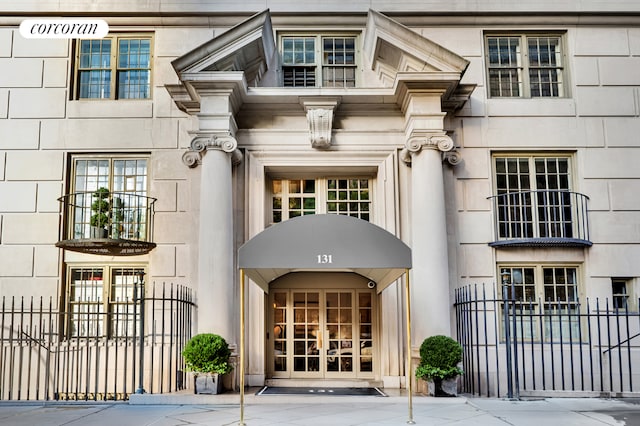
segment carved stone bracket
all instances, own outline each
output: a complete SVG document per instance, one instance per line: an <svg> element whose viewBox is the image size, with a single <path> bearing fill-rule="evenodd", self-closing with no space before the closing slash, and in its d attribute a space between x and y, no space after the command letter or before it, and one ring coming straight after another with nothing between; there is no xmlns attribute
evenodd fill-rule
<svg viewBox="0 0 640 426"><path fill-rule="evenodd" d="M332 126L334 113L339 103L339 98L303 98L299 101L305 109L309 126L311 146L316 149L326 149L331 146Z"/></svg>
<svg viewBox="0 0 640 426"><path fill-rule="evenodd" d="M202 157L207 150L212 149L218 149L231 155L232 164L235 165L239 164L242 160L242 154L237 148L237 143L236 139L228 135L199 135L192 139L189 150L183 154L182 159L184 164L191 168L195 168L201 163Z"/></svg>
<svg viewBox="0 0 640 426"><path fill-rule="evenodd" d="M410 165L412 161L412 156L418 153L423 149L435 149L443 153L443 159L446 159L450 164L454 165L460 163L460 156L456 150L454 154L454 142L448 135L430 135L422 135L414 136L409 139L400 153L400 159L408 165Z"/></svg>

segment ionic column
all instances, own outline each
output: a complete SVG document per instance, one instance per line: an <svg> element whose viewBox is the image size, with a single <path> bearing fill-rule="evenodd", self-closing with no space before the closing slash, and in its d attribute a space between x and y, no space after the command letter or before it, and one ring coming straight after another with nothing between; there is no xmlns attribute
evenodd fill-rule
<svg viewBox="0 0 640 426"><path fill-rule="evenodd" d="M412 337L414 347L419 345L426 337L439 334L451 335L450 319L451 315L449 280L448 246L443 171L442 165L443 153L447 154L453 150L453 140L444 134L427 133L418 135L413 134L400 154L401 158L411 165L412 205L412 251L413 259L411 287L412 319Z"/></svg>
<svg viewBox="0 0 640 426"><path fill-rule="evenodd" d="M232 164L241 161L241 154L238 150L236 139L227 135L198 135L191 141L191 149L183 155L183 162L191 168L201 165L200 201L198 243L198 281L197 292L198 310L197 333L211 332L219 334L229 342L235 342L234 327L235 321L234 273L233 220L232 187Z"/></svg>

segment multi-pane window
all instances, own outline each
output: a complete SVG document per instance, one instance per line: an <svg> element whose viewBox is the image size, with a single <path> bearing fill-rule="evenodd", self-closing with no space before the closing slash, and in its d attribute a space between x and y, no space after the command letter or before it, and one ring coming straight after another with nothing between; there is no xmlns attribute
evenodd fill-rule
<svg viewBox="0 0 640 426"><path fill-rule="evenodd" d="M569 157L537 157L495 156L494 159L496 188L497 229L499 238L573 238L573 231L572 194L570 190L571 181Z"/></svg>
<svg viewBox="0 0 640 426"><path fill-rule="evenodd" d="M295 217L311 214L319 214L326 213L347 215L369 221L371 220L371 198L370 189L371 183L369 179L357 178L331 178L329 179L275 179L271 181L271 223L277 223Z"/></svg>
<svg viewBox="0 0 640 426"><path fill-rule="evenodd" d="M347 215L360 218L366 220L370 220L370 203L369 180L365 179L329 179L327 193L327 212Z"/></svg>
<svg viewBox="0 0 640 426"><path fill-rule="evenodd" d="M486 47L489 87L490 97L523 97L527 98L542 97L565 97L564 71L564 58L562 46L562 37L558 35L532 35L491 35L486 37Z"/></svg>
<svg viewBox="0 0 640 426"><path fill-rule="evenodd" d="M144 157L118 157L78 156L73 158L72 181L73 198L70 222L70 230L73 239L92 238L106 238L141 240L146 239L150 211L148 207L147 188L147 169L148 159Z"/></svg>
<svg viewBox="0 0 640 426"><path fill-rule="evenodd" d="M316 210L316 184L315 180L309 179L297 179L293 180L274 180L272 183L272 214L274 223L291 218L309 214L315 214Z"/></svg>
<svg viewBox="0 0 640 426"><path fill-rule="evenodd" d="M84 266L82 267L70 267L68 275L68 313L69 317L68 334L73 337L133 337L139 332L138 323L136 316L139 312L139 306L134 306L140 294L144 275L144 269L140 267L110 267Z"/></svg>
<svg viewBox="0 0 640 426"><path fill-rule="evenodd" d="M152 59L151 40L150 36L128 35L115 35L101 39L83 40L77 41L76 66L76 77L75 99L146 99L151 97L151 63Z"/></svg>
<svg viewBox="0 0 640 426"><path fill-rule="evenodd" d="M633 303L633 298L630 298L630 292L632 288L631 284L631 280L623 278L611 278L612 292L612 298L610 307L616 310L628 310L632 309Z"/></svg>
<svg viewBox="0 0 640 426"><path fill-rule="evenodd" d="M539 340L542 335L546 341L559 339L561 335L566 338L570 337L575 339L579 338L579 288L577 268L564 266L516 266L504 265L499 268L502 279L501 289L503 300L508 301L509 316L508 321L512 332L523 338ZM515 317L515 331L513 321Z"/></svg>
<svg viewBox="0 0 640 426"><path fill-rule="evenodd" d="M282 36L281 41L283 84L286 87L356 87L356 37L352 36Z"/></svg>

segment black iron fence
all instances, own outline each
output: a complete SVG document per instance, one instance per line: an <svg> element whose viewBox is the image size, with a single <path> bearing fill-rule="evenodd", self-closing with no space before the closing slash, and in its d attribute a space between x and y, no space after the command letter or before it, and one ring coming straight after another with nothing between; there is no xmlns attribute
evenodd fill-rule
<svg viewBox="0 0 640 426"><path fill-rule="evenodd" d="M551 396L560 393L582 396L631 396L640 390L640 313L629 310L629 304L625 304L623 309L613 307L609 300L591 299L547 303L541 300L521 301L514 298L508 287L498 294L496 289L483 286L470 286L456 290L455 303L458 339L464 351L462 386L464 392L482 396L516 398L523 396Z"/></svg>
<svg viewBox="0 0 640 426"><path fill-rule="evenodd" d="M83 320L83 314L58 309L53 299L2 298L0 309L0 400L127 400L131 393L160 393L181 390L186 386L182 374L184 367L181 355L182 348L191 335L191 325L195 307L191 290L182 286L167 285L155 286L145 295L142 283L136 290L136 297L117 312L94 312L86 314L88 323L106 323L126 331L114 337L79 337L71 331L73 324Z"/></svg>

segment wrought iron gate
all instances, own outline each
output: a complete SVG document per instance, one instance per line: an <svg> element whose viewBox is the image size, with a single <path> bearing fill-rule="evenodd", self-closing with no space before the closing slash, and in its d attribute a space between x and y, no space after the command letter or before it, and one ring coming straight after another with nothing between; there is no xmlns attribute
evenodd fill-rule
<svg viewBox="0 0 640 426"><path fill-rule="evenodd" d="M131 393L162 393L183 389L185 385L182 375L184 365L181 356L182 347L191 336L191 324L195 307L191 290L182 286L166 285L154 286L145 297L144 285L139 283L133 303L126 303L125 311L109 312L82 312L57 309L53 299L2 299L0 310L0 400L127 400ZM73 322L81 320L109 324L122 332L114 336L81 337L71 331Z"/></svg>
<svg viewBox="0 0 640 426"><path fill-rule="evenodd" d="M495 287L469 286L456 290L455 303L458 339L464 351L462 387L464 392L483 396L517 398L524 396L550 396L569 393L578 396L636 396L640 388L639 378L640 372L640 313L612 307L609 300L575 300L569 309L568 304L548 303L540 300L524 302L516 299L508 286L502 289L500 298Z"/></svg>

